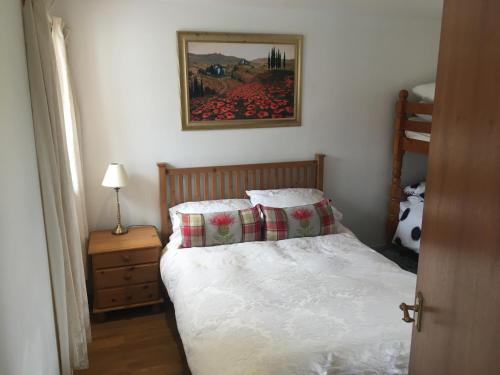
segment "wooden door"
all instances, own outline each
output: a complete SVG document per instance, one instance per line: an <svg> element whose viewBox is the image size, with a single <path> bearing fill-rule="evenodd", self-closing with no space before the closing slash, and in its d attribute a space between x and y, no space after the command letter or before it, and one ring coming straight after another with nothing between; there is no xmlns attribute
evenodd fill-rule
<svg viewBox="0 0 500 375"><path fill-rule="evenodd" d="M423 292L424 302L421 331L413 330L410 370L410 375L433 374L475 375L500 374L500 0L445 0L438 68L436 98L429 158L422 244L416 290Z"/></svg>

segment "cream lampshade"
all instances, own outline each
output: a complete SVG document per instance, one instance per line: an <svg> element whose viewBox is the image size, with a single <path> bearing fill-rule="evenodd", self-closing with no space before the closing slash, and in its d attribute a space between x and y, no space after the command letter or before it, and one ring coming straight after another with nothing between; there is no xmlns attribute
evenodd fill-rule
<svg viewBox="0 0 500 375"><path fill-rule="evenodd" d="M123 165L118 163L111 163L108 167L105 174L101 184L105 187L109 187L114 188L116 193L117 207L117 225L112 232L114 234L119 235L127 233L127 228L121 226L121 217L119 197L119 189L127 185L128 179L127 174Z"/></svg>
<svg viewBox="0 0 500 375"><path fill-rule="evenodd" d="M107 187L118 188L125 187L128 181L128 177L123 165L118 163L110 163L106 171L105 175L102 181L102 186Z"/></svg>

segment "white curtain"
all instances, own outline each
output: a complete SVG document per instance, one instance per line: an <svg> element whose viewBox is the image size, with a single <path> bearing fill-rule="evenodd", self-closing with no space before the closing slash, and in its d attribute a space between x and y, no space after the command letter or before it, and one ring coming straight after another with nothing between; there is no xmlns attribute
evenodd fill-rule
<svg viewBox="0 0 500 375"><path fill-rule="evenodd" d="M66 37L66 29L62 19L57 17L52 17L52 38L53 42L60 89L59 94L60 94L59 101L62 105L63 117L65 128L66 142L68 150L68 156L77 213L84 265L86 271L86 239L88 231L88 227L85 204L85 196L79 139L80 139L79 115L77 105L73 95L71 75L67 60L66 47L65 41Z"/></svg>
<svg viewBox="0 0 500 375"><path fill-rule="evenodd" d="M54 306L54 312L58 338L60 369L62 374L71 374L73 368L84 368L88 366L87 344L90 340L90 330L82 248L82 239L86 234L82 190L78 189L80 197L75 192L71 164L75 162L80 169L79 158L71 161L69 156L72 148L78 145L78 132L67 67L65 60L58 57L64 49L64 42L55 49L52 38L48 8L52 2L48 0L26 0L23 8L23 12L28 70L36 148L40 181ZM61 22L57 21L53 25L59 25L60 33L58 37L63 39ZM77 186L81 187L81 180L77 181Z"/></svg>

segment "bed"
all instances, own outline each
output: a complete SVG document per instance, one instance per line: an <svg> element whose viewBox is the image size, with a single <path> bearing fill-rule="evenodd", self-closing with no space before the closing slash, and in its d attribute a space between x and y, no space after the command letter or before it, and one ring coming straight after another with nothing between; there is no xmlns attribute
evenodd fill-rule
<svg viewBox="0 0 500 375"><path fill-rule="evenodd" d="M273 241L260 241L208 247L180 248L173 238L166 247L160 265L162 278L175 309L177 325L190 371L194 374L372 374L403 374L407 372L412 326L402 322L398 304L413 299L416 277L364 245L342 223L338 223L337 234ZM308 187L322 189L324 155L309 161L178 169L159 163L162 236L165 240L172 230L167 209L178 203L194 200L225 198L244 198L246 189L267 189L285 187Z"/></svg>
<svg viewBox="0 0 500 375"><path fill-rule="evenodd" d="M429 150L429 144L431 140L432 118L435 84L426 84L417 86L412 90L418 98L416 101L408 101L409 94L407 90L400 90L395 112L396 112L394 129L392 159L392 173L386 230L387 238L388 242L391 242L396 231L402 212L405 208L401 207L402 201L405 197L402 190L401 183L401 174L404 155L408 152L423 154L427 155Z"/></svg>

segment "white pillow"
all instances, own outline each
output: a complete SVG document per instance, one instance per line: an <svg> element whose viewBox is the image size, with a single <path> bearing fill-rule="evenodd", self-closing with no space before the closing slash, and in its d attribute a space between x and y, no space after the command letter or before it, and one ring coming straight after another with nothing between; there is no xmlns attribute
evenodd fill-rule
<svg viewBox="0 0 500 375"><path fill-rule="evenodd" d="M425 102L429 103L433 103L434 102L435 92L435 82L433 83L424 84L416 86L412 89L413 93L420 98Z"/></svg>
<svg viewBox="0 0 500 375"><path fill-rule="evenodd" d="M278 208L282 208L299 206L313 204L318 202L324 199L324 194L321 190L309 188L288 188L284 189L262 190L250 190L245 192L249 197L252 205L262 204L264 206ZM340 221L342 220L343 214L334 207L332 206L334 214L335 220Z"/></svg>
<svg viewBox="0 0 500 375"><path fill-rule="evenodd" d="M169 213L172 225L173 232L179 230L180 224L180 220L176 212L185 213L208 213L228 211L239 210L253 207L249 199L223 199L221 200L210 200L194 202L185 202L172 207L169 209Z"/></svg>
<svg viewBox="0 0 500 375"><path fill-rule="evenodd" d="M250 190L245 192L248 195L253 206L260 204L270 207L280 208L291 207L316 203L324 199L324 193L318 189L304 188L288 188L284 189L262 190Z"/></svg>

